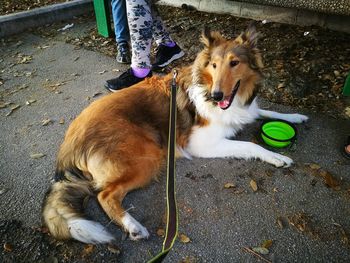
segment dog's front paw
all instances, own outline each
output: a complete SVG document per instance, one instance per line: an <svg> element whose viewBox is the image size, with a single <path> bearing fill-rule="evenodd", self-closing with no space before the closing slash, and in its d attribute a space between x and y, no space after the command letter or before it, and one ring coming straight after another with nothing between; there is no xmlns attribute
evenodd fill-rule
<svg viewBox="0 0 350 263"><path fill-rule="evenodd" d="M123 226L127 232L129 232L130 239L135 241L138 240L142 239L146 239L149 237L149 233L147 229L143 226L129 214L127 213L126 212L122 220Z"/></svg>
<svg viewBox="0 0 350 263"><path fill-rule="evenodd" d="M292 165L293 161L292 159L286 156L276 153L272 153L272 155L268 157L266 161L276 166L277 167L288 167Z"/></svg>
<svg viewBox="0 0 350 263"><path fill-rule="evenodd" d="M309 119L306 115L298 114L291 114L288 119L289 122L294 123L301 123L305 122Z"/></svg>

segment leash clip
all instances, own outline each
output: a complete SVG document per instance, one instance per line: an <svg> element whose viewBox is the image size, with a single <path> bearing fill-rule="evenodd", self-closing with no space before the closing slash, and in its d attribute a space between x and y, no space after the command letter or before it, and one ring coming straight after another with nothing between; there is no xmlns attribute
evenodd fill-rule
<svg viewBox="0 0 350 263"><path fill-rule="evenodd" d="M176 80L178 73L178 72L175 68L173 71L172 86L176 88Z"/></svg>

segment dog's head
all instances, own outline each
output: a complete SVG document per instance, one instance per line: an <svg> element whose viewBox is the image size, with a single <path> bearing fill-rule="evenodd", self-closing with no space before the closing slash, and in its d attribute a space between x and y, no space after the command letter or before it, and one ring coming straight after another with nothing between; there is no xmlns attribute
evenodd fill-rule
<svg viewBox="0 0 350 263"><path fill-rule="evenodd" d="M218 32L204 29L201 40L204 45L204 49L197 56L194 66L194 72L199 84L204 85L207 89L207 94L209 99L217 103L220 108L224 110L229 108L234 99L237 98L240 103L244 105L251 103L256 94L258 83L261 77L261 70L263 66L261 56L257 46L257 37L258 35L254 26L249 26L249 28L235 39L231 40L226 39Z"/></svg>

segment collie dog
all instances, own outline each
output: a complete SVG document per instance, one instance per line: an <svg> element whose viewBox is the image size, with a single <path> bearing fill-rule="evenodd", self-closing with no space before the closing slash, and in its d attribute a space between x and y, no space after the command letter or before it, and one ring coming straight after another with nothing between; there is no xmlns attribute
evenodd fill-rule
<svg viewBox="0 0 350 263"><path fill-rule="evenodd" d="M71 124L58 153L57 166L54 181L46 195L43 206L43 220L52 236L58 239L67 239L71 238L87 243L106 243L112 241L113 237L101 224L84 218L83 213L84 198L97 192L97 200L110 219L124 229L132 240L148 238L149 234L146 228L131 216L121 205L123 199L129 191L143 187L156 177L165 162L167 150L171 73L163 77L154 76L119 92L108 95L92 103ZM177 101L177 118L176 137L177 157L200 157L207 158L228 157L246 159L259 159L278 167L290 166L293 161L288 157L269 151L254 143L229 139L245 126L258 118L276 118L295 123L300 123L307 120L306 116L298 114L285 114L259 109L255 99L261 78L262 61L260 52L257 48L257 32L252 26L234 39L225 39L220 33L204 29L201 40L205 47L200 51L192 65L179 69L176 81L178 86Z"/></svg>

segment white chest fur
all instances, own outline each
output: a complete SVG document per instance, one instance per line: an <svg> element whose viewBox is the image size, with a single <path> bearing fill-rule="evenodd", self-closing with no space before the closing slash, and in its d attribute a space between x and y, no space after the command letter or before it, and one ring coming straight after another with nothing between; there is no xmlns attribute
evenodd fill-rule
<svg viewBox="0 0 350 263"><path fill-rule="evenodd" d="M204 88L198 85L194 85L189 88L189 97L194 104L199 115L208 120L210 125L202 126L194 126L190 136L189 143L185 150L193 156L198 156L205 152L219 143L223 139L228 138L233 136L247 124L252 122L259 116L257 104L255 100L248 106L243 106L240 102L238 97L236 96L230 107L228 109L224 110L206 99L203 92Z"/></svg>
<svg viewBox="0 0 350 263"><path fill-rule="evenodd" d="M199 85L194 85L189 88L189 96L191 100L194 104L199 115L208 120L210 124L204 127L198 127L195 129L216 130L219 136L222 137L234 136L238 131L242 129L244 125L253 122L259 115L258 111L259 109L255 99L251 104L247 106L243 106L239 100L238 96L235 97L234 100L229 108L225 110L222 109L206 99L203 94L204 87L202 87Z"/></svg>

